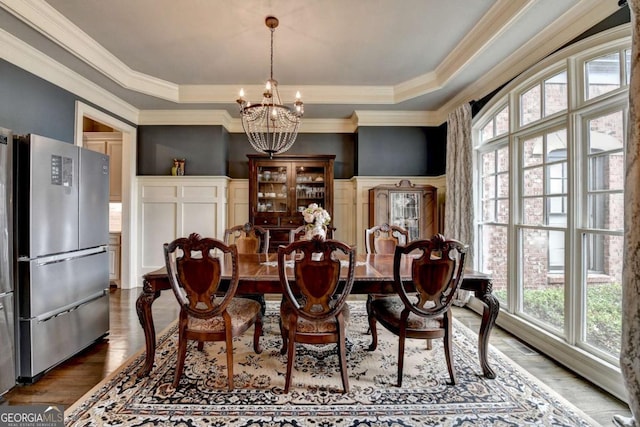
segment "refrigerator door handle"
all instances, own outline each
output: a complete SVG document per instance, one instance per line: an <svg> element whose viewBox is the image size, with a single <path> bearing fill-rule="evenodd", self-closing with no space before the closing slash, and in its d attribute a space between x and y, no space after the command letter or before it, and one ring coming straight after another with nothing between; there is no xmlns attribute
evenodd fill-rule
<svg viewBox="0 0 640 427"><path fill-rule="evenodd" d="M45 313L39 316L36 316L35 319L39 323L45 322L57 317L65 315L70 313L76 310L80 307L88 303L103 297L109 290L105 289L98 293L81 300L62 308L54 312Z"/></svg>
<svg viewBox="0 0 640 427"><path fill-rule="evenodd" d="M75 259L87 257L97 254L107 252L107 245L103 246L100 246L93 248L76 251L68 253L59 254L35 258L38 266L42 266L55 263L64 262ZM26 257L20 257L17 261L28 262L33 260Z"/></svg>

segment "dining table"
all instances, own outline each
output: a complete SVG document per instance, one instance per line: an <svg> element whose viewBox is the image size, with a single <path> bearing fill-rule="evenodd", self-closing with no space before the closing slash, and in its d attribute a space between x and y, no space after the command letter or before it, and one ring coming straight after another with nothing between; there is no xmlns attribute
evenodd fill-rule
<svg viewBox="0 0 640 427"><path fill-rule="evenodd" d="M483 304L482 318L478 334L478 349L479 361L484 377L494 379L497 375L488 363L488 353L489 337L499 312L499 301L492 293L491 277L487 274L466 268L460 285L461 289L473 292L475 297ZM263 254L238 254L238 270L239 280L236 295L249 295L282 294L277 262L277 254L273 253ZM143 289L136 301L136 311L145 336L145 347L146 353L144 363L138 372L139 378L148 375L153 368L156 346L156 337L152 312L152 304L162 291L171 289L166 267L143 274ZM357 254L354 271L355 275L351 294L394 294L394 255L380 254ZM228 283L231 277L232 267L229 255L224 255L221 264L222 281ZM400 265L400 275L410 283L411 271L411 256L404 256ZM341 273L345 278L347 273L346 263L343 259ZM290 261L285 268L293 275Z"/></svg>

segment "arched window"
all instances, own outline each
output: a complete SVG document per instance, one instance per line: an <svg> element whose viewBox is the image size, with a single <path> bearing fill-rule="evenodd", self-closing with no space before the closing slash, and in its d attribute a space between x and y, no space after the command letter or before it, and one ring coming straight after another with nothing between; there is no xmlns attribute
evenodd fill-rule
<svg viewBox="0 0 640 427"><path fill-rule="evenodd" d="M512 81L493 98L474 119L476 210L477 268L492 274L495 293L501 303L500 324L584 376L621 398L625 395L618 366L621 328L621 290L624 190L624 154L630 60L630 26L624 25L576 43L553 55Z"/></svg>

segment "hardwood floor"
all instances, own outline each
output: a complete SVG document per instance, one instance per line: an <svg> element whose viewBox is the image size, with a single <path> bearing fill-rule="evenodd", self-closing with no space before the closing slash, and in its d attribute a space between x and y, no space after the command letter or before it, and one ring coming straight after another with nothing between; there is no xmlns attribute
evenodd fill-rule
<svg viewBox="0 0 640 427"><path fill-rule="evenodd" d="M122 290L116 289L111 291L110 334L104 339L48 372L36 384L26 385L19 385L3 396L0 405L59 404L69 406L77 400L144 346L144 336L136 314L135 301L140 290ZM596 387L529 347L501 329L496 327L491 336L491 344L582 410L603 426L612 426L611 418L614 414L631 415L626 404ZM172 292L163 292L153 305L153 313L156 330L158 334L177 317L178 309ZM454 317L473 330L478 331L481 319L475 312L463 308L454 307Z"/></svg>

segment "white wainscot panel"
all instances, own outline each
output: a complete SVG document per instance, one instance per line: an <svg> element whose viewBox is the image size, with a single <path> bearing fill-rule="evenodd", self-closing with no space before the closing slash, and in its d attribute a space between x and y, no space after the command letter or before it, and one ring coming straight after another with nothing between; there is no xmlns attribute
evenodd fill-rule
<svg viewBox="0 0 640 427"><path fill-rule="evenodd" d="M144 203L142 207L142 234L143 238L141 247L143 268L157 268L164 265L163 243L171 242L176 234L176 205L173 203Z"/></svg>
<svg viewBox="0 0 640 427"><path fill-rule="evenodd" d="M209 199L210 198L212 199L218 196L218 186L183 186L182 189L182 196L185 198Z"/></svg>
<svg viewBox="0 0 640 427"><path fill-rule="evenodd" d="M186 237L192 233L197 233L204 237L217 237L216 222L216 215L218 207L217 203L192 203L186 202L182 204L182 221L181 228L183 237Z"/></svg>
<svg viewBox="0 0 640 427"><path fill-rule="evenodd" d="M178 187L173 185L166 185L162 186L156 185L146 185L142 187L142 193L141 195L142 199L174 198L177 197Z"/></svg>
<svg viewBox="0 0 640 427"><path fill-rule="evenodd" d="M249 221L249 195L248 180L244 179L237 180L233 180L229 187L230 196L229 199L229 220L227 227L244 224Z"/></svg>
<svg viewBox="0 0 640 427"><path fill-rule="evenodd" d="M249 219L248 215L249 207L249 203L235 203L234 206L234 214L229 225L229 227L236 225L240 225L246 223Z"/></svg>

